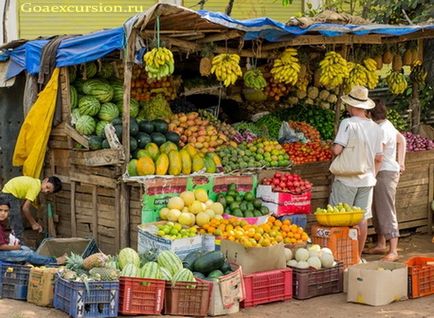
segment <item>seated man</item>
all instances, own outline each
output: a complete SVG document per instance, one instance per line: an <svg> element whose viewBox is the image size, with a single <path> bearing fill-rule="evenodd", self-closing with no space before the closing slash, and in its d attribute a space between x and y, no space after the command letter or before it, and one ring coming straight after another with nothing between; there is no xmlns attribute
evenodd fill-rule
<svg viewBox="0 0 434 318"><path fill-rule="evenodd" d="M48 177L42 180L25 176L19 176L8 181L4 186L0 194L0 198L4 199L9 203L10 209L10 226L17 238L22 241L23 237L24 227L22 217L22 213L35 231L42 232L43 229L41 225L36 222L31 213L31 206L36 200L40 192L45 193L55 193L61 190L61 183L60 179L54 176Z"/></svg>
<svg viewBox="0 0 434 318"><path fill-rule="evenodd" d="M13 263L18 262L27 262L36 265L53 265L55 264L60 265L64 264L66 260L66 256L62 256L58 258L42 256L31 250L29 247L21 245L18 239L11 233L9 236L6 232L5 227L7 223L10 209L10 203L0 197L0 261Z"/></svg>

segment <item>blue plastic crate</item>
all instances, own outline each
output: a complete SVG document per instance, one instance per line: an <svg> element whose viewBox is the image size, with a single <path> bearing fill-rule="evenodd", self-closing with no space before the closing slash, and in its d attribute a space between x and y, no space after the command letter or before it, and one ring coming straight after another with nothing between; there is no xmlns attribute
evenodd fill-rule
<svg viewBox="0 0 434 318"><path fill-rule="evenodd" d="M88 290L83 282L73 282L65 280L58 275L57 275L55 284L53 304L55 308L65 312L74 318L88 318L111 317L118 317L119 293L119 282L88 282Z"/></svg>
<svg viewBox="0 0 434 318"><path fill-rule="evenodd" d="M287 220L287 219L291 221L291 223L301 227L304 229L306 228L307 224L307 215L305 214L294 214L292 215L285 215L278 218L278 219L282 221Z"/></svg>
<svg viewBox="0 0 434 318"><path fill-rule="evenodd" d="M27 293L29 276L31 267L23 265L17 264L0 262L0 298L7 298L21 300L27 300Z"/></svg>

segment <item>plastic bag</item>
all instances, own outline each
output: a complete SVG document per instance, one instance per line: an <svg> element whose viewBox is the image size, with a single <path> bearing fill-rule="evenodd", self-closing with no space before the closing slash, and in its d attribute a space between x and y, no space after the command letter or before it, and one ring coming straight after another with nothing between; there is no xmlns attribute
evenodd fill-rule
<svg viewBox="0 0 434 318"><path fill-rule="evenodd" d="M279 130L279 143L289 143L298 142L307 143L308 139L304 136L304 134L300 132L296 132L294 129L289 126L288 122L282 122L282 124Z"/></svg>

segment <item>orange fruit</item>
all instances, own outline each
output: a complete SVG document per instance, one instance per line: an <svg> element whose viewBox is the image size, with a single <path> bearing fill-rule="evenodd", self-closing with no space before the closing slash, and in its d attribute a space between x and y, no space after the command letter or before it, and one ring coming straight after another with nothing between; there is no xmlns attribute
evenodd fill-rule
<svg viewBox="0 0 434 318"><path fill-rule="evenodd" d="M286 225L291 225L291 224L290 220L287 219L283 221L283 224Z"/></svg>
<svg viewBox="0 0 434 318"><path fill-rule="evenodd" d="M275 217L271 216L272 217L269 217L267 222L270 223L274 223L274 221L276 221Z"/></svg>
<svg viewBox="0 0 434 318"><path fill-rule="evenodd" d="M274 225L280 228L282 224L283 223L279 220L276 220L274 223Z"/></svg>

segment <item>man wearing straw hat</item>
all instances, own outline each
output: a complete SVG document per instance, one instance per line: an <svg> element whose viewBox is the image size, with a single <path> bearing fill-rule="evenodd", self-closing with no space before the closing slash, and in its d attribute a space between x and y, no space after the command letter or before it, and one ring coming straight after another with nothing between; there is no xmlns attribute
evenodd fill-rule
<svg viewBox="0 0 434 318"><path fill-rule="evenodd" d="M359 224L359 236L358 234L360 256L363 250L367 236L367 220L373 217L371 209L373 194L373 188L376 183L376 174L379 168L383 158L382 149L382 131L378 124L367 117L367 110L374 108L375 104L368 96L368 89L361 86L355 86L348 95L341 96L341 99L345 105L351 117L342 120L332 147L332 151L335 156L342 154L351 138L351 143L363 149L357 153L364 155L354 160L354 166L358 166L363 167L363 171L356 174L346 173L335 173L335 176L329 201L330 205L335 205L341 202L346 203L352 206L357 206L365 210L364 218Z"/></svg>

